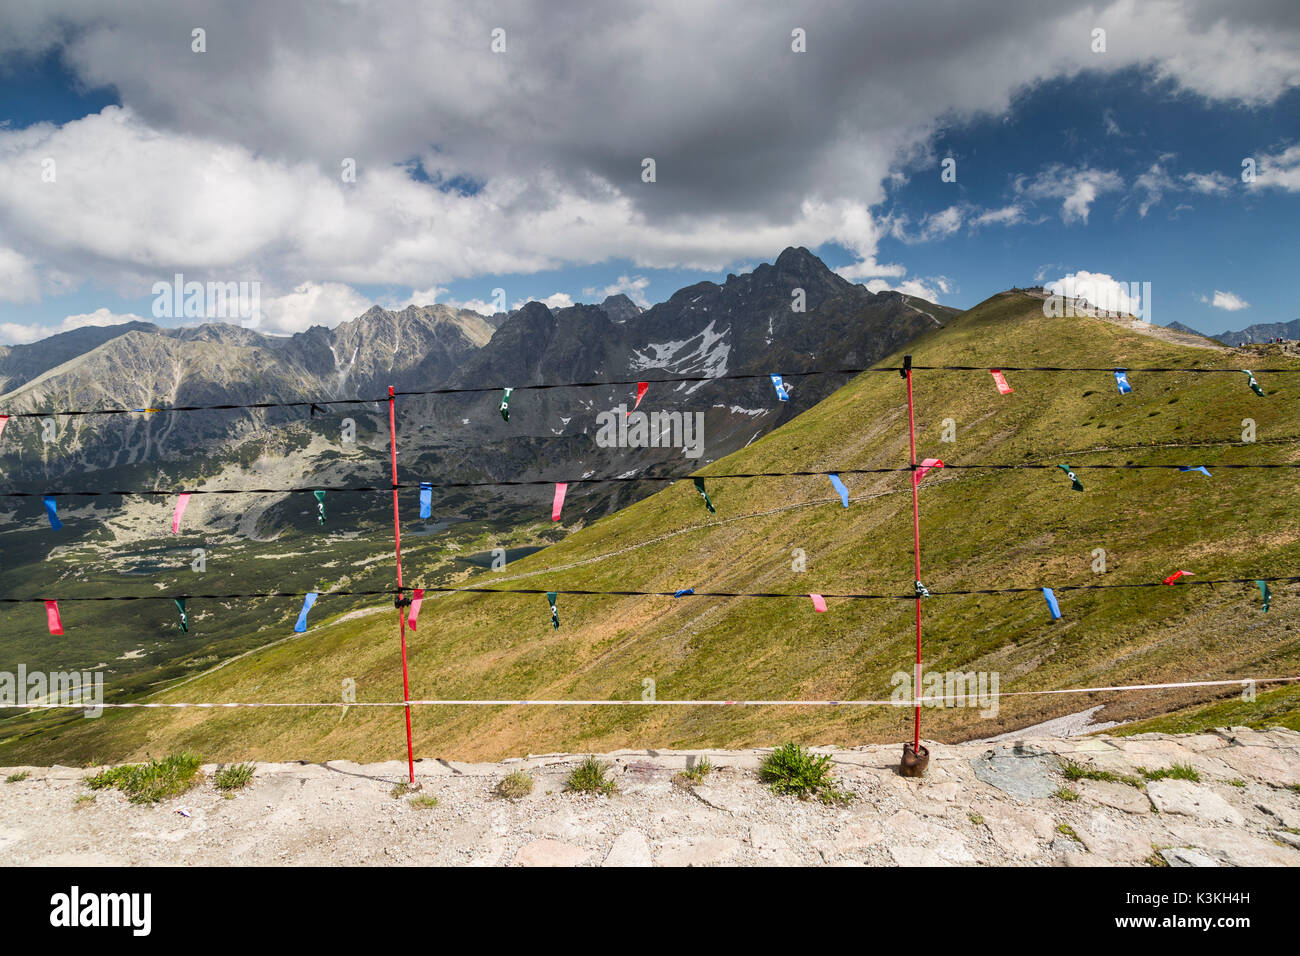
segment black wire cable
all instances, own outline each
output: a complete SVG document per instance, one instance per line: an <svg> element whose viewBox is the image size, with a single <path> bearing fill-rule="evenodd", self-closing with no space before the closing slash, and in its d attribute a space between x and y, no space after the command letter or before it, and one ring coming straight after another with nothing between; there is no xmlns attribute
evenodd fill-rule
<svg viewBox="0 0 1300 956"><path fill-rule="evenodd" d="M389 492L427 487L432 490L484 487L543 486L566 484L658 481L673 482L693 479L714 480L794 477L827 477L831 475L882 474L917 471L925 467L920 463L909 465L869 468L709 474L618 476L609 476L563 479L528 479L425 483L402 482L388 485L344 486L319 485L278 488L58 491L0 491L0 498L173 496L178 495L286 494L320 491L338 493ZM1223 469L1300 469L1300 462L1288 463L1204 463L1195 465L1171 463L1107 463L1071 465L1071 470L1188 470L1201 467ZM1040 463L945 463L944 470L1056 470L1060 465ZM1100 452L1061 452L1061 457L1095 454Z"/></svg>
<svg viewBox="0 0 1300 956"><path fill-rule="evenodd" d="M807 599L810 593L696 591L690 588L673 591L574 589L556 588L516 589L481 587L433 586L421 588L407 586L401 589L294 592L281 591L220 594L172 594L92 596L59 598L39 597L0 597L0 604L41 603L48 600L79 602L206 600L223 600L269 598L299 598L314 592L320 598L343 596L400 596L420 589L426 593L447 593L544 595L549 594L586 596L751 598L756 599ZM1300 575L1284 576L1182 580L1169 586L1164 581L1109 584L1052 585L1053 592L1170 587L1189 587L1240 584L1300 582ZM930 591L927 597L942 597L1037 593L1043 590L1041 586ZM823 598L878 600L914 600L918 596L913 592L896 594L870 593L820 593Z"/></svg>
<svg viewBox="0 0 1300 956"><path fill-rule="evenodd" d="M314 408L331 405L383 404L389 401L389 395L375 398L326 399L162 406L138 408L76 409L62 411L10 412L0 417L21 418L183 412L196 411L285 408ZM903 372L902 366L869 366L786 372L740 373L706 376L677 376L664 378L529 384L510 386L514 391L623 386L767 379L774 373L788 379L816 375L853 375L877 372ZM1132 374L1163 373L1213 374L1222 373L1240 374L1245 370L1228 368L1146 367L1111 366L1107 367L1017 366L1005 365L911 365L913 371L979 371L1066 373L1112 373L1119 370ZM469 394L501 392L505 386L448 387L394 391L394 396ZM1251 370L1256 374L1277 374L1300 373L1300 367L1292 368L1262 368Z"/></svg>

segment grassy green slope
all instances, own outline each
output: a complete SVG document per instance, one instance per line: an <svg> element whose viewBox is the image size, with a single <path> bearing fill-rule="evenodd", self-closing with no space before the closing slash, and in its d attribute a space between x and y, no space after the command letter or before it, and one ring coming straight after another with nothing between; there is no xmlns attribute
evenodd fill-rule
<svg viewBox="0 0 1300 956"><path fill-rule="evenodd" d="M1294 471L1218 470L1215 463L1296 460L1300 375L1264 377L1267 399L1251 394L1242 375L1133 374L1134 393L1120 397L1111 375L1008 374L1015 394L999 396L987 372L916 373L918 455L961 462L1166 462L1207 464L1215 477L1167 471L1080 471L1086 492L1074 494L1061 471L948 471L932 473L922 485L923 580L931 590L1152 581L1182 567L1204 578L1300 573L1300 533L1288 518L1297 503ZM645 679L653 680L658 698L883 698L912 655L912 607L908 601L829 599L829 614L814 614L807 597L775 600L561 596L562 629L552 632L544 597L464 595L428 599L409 648L413 698L641 698ZM708 486L718 514L709 516L689 482L680 482L474 584L508 587L906 593L912 581L909 477L896 474L845 477L855 501L845 511L824 477L718 480ZM937 597L925 603L927 670L997 671L1004 691L1297 672L1300 661L1296 588L1276 586L1273 610L1264 616L1252 586L1063 592L1064 621L1051 622L1040 594ZM414 719L418 755L485 759L534 752L644 746L751 746L794 738L844 744L905 738L911 712L901 708L421 707ZM401 710L119 711L0 747L0 762L125 758L187 745L212 758L385 759L405 754ZM916 365L1241 366L1242 355L1177 345L1093 319L1046 319L1034 298L1003 293L911 346ZM325 601L311 631L157 696L160 701L338 701L344 680L355 680L359 701L400 700L401 678L394 613L327 624ZM763 440L703 470L710 473L898 466L907 456L905 388L897 373L867 373ZM1007 698L993 720L968 709L927 710L925 736L949 740L991 734L1106 702L1102 718L1123 720L1162 714L1209 699L1203 691ZM1259 443L1241 445L1242 419L1256 421ZM1094 548L1107 551L1107 574L1092 571ZM941 442L945 418L956 423L956 443ZM794 549L807 553L807 571L792 570Z"/></svg>

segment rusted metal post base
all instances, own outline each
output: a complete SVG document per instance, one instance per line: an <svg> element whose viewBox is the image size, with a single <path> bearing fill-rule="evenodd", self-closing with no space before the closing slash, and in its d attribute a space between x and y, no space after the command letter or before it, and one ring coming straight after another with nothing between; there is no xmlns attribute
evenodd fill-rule
<svg viewBox="0 0 1300 956"><path fill-rule="evenodd" d="M919 750L914 750L912 744L905 743L903 747L903 755L899 767L899 774L906 777L919 777L923 776L928 766L930 754L925 746L919 746Z"/></svg>

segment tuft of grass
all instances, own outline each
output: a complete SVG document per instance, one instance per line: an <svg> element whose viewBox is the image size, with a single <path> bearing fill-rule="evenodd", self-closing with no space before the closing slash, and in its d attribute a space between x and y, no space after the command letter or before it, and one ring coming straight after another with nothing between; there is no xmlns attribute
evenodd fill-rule
<svg viewBox="0 0 1300 956"><path fill-rule="evenodd" d="M830 756L811 753L796 743L789 742L782 745L766 756L760 765L759 779L770 786L774 793L806 799L815 796L825 804L849 802L851 794L838 789L832 773Z"/></svg>
<svg viewBox="0 0 1300 956"><path fill-rule="evenodd" d="M1245 788L1247 785L1245 781L1240 779L1233 779L1226 782L1230 785L1239 788Z"/></svg>
<svg viewBox="0 0 1300 956"><path fill-rule="evenodd" d="M30 775L30 771L25 770L10 774L6 778L6 783L13 783L20 782L27 779Z"/></svg>
<svg viewBox="0 0 1300 956"><path fill-rule="evenodd" d="M496 792L499 796L509 799L520 799L530 794L534 787L534 779L531 774L523 771L513 771L501 780L496 787Z"/></svg>
<svg viewBox="0 0 1300 956"><path fill-rule="evenodd" d="M408 794L418 790L418 786L413 785L407 781L400 781L394 785L390 791L390 796L396 799L400 799Z"/></svg>
<svg viewBox="0 0 1300 956"><path fill-rule="evenodd" d="M90 793L79 795L74 802L74 808L79 809L88 806L96 801L96 794Z"/></svg>
<svg viewBox="0 0 1300 956"><path fill-rule="evenodd" d="M1058 832L1078 843L1082 843L1082 841L1072 827L1066 823L1059 823L1056 828Z"/></svg>
<svg viewBox="0 0 1300 956"><path fill-rule="evenodd" d="M707 758L703 758L693 766L683 769L673 776L673 782L681 787L689 787L700 783L715 769Z"/></svg>
<svg viewBox="0 0 1300 956"><path fill-rule="evenodd" d="M593 757L587 757L571 772L565 783L565 790L571 792L595 793L608 796L617 791L617 784L606 776L609 766Z"/></svg>
<svg viewBox="0 0 1300 956"><path fill-rule="evenodd" d="M408 802L410 805L418 809L430 809L438 806L439 801L436 796L425 794L420 794L410 798Z"/></svg>
<svg viewBox="0 0 1300 956"><path fill-rule="evenodd" d="M1097 781L1122 783L1139 788L1143 786L1143 781L1135 776L1115 773L1111 771L1102 770L1073 761L1067 760L1063 772L1067 780L1074 781L1082 779Z"/></svg>
<svg viewBox="0 0 1300 956"><path fill-rule="evenodd" d="M145 764L125 765L106 769L88 778L86 784L93 790L115 788L123 792L132 803L151 803L186 792L196 784L202 757L189 751L182 751L163 758L152 760Z"/></svg>
<svg viewBox="0 0 1300 956"><path fill-rule="evenodd" d="M1149 781L1153 781L1165 779L1176 779L1194 782L1200 782L1201 778L1198 772L1188 764L1175 764L1168 768L1153 770L1140 767L1136 769Z"/></svg>
<svg viewBox="0 0 1300 956"><path fill-rule="evenodd" d="M1157 868L1165 868L1170 866L1167 860L1160 854L1159 850L1155 850L1143 861L1148 865Z"/></svg>
<svg viewBox="0 0 1300 956"><path fill-rule="evenodd" d="M217 789L224 792L236 791L244 788L251 782L254 772L254 763L240 763L225 766L218 770L214 777L214 783Z"/></svg>
<svg viewBox="0 0 1300 956"><path fill-rule="evenodd" d="M1060 787L1055 791L1054 796L1065 801L1076 801L1080 798L1078 792L1067 787Z"/></svg>
<svg viewBox="0 0 1300 956"><path fill-rule="evenodd" d="M982 815L975 813L970 813L968 816L971 823L977 826L983 825L985 821Z"/></svg>

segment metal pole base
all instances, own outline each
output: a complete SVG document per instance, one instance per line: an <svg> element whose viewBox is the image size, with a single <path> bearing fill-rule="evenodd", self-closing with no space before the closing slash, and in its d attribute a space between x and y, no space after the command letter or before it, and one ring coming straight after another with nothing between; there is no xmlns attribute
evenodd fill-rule
<svg viewBox="0 0 1300 956"><path fill-rule="evenodd" d="M902 757L899 767L899 774L906 777L922 777L928 767L930 753L924 745L920 746L919 751L914 750L912 744L904 744Z"/></svg>

